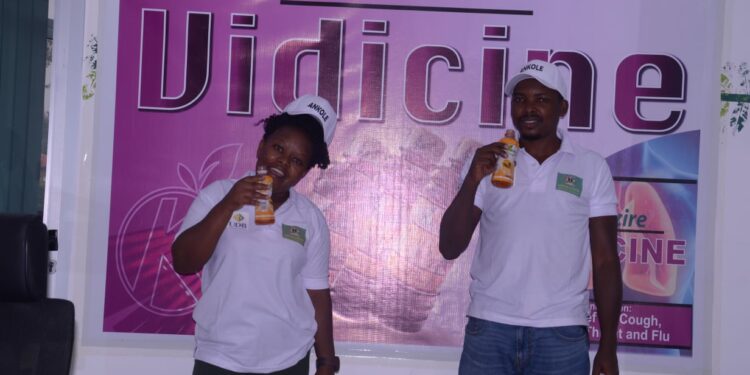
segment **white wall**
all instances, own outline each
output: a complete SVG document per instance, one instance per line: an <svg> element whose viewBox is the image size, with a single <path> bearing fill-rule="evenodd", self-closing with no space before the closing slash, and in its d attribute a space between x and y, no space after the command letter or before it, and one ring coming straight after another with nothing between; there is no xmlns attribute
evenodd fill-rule
<svg viewBox="0 0 750 375"><path fill-rule="evenodd" d="M76 306L76 342L73 373L82 375L151 373L188 374L192 367L192 343L190 338L142 336L137 340L119 335L101 335L101 313L90 302L103 296L104 270L96 267L94 260L104 256L89 251L92 243L100 243L107 234L91 230L90 215L109 200L108 176L111 168L111 156L99 151L104 148L91 140L112 139L112 127L94 125L114 123L114 98L97 96L90 102L83 103L80 93L85 29L98 29L100 59L98 89L102 92L114 92L114 71L116 58L117 2L90 0L56 0L53 91L46 221L50 227L60 229L59 273L52 278L52 296L73 300ZM705 278L708 289L715 292L705 303L713 304L709 323L712 340L707 351L696 355L710 355L712 374L745 374L746 340L750 333L743 319L750 306L745 287L750 281L750 273L744 269L750 262L748 239L742 236L750 201L744 194L750 184L748 169L750 158L750 126L736 135L730 130L719 134L720 151L716 165L701 165L701 168L716 168L718 190L715 217L702 218L707 225L716 225L716 235L714 254L714 286L709 275ZM385 372L395 375L432 375L455 374L457 369L455 358L444 360L413 360L343 356L342 374L378 375ZM742 0L727 0L723 60L750 61L750 53L742 36L750 34L741 15L750 15L750 6ZM661 375L656 372L634 372L645 367L640 357L624 356L621 360L624 375ZM719 53L720 43L715 46L695 47L709 49L708 53ZM107 223L95 223L99 227L107 228ZM718 108L718 103L707 104Z"/></svg>
<svg viewBox="0 0 750 375"><path fill-rule="evenodd" d="M750 263L750 237L748 233L750 206L750 128L746 127L738 132L728 125L730 115L721 120L721 131L719 136L718 189L716 232L714 298L713 340L714 352L712 367L716 374L733 374L748 373L748 338L750 334L747 317L750 305L747 287L750 283L750 273L747 268ZM747 42L747 37L750 33L750 26L747 22L747 18L750 14L750 3L743 0L727 0L725 6L725 24L722 62L737 64L744 62L750 63L750 46ZM750 88L735 87L734 93L750 94Z"/></svg>

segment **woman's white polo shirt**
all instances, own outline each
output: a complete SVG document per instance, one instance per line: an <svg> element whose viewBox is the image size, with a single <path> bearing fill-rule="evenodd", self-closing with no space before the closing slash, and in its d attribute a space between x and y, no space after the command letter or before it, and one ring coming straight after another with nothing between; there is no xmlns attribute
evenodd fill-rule
<svg viewBox="0 0 750 375"><path fill-rule="evenodd" d="M328 266L330 246L329 232L324 216L312 202L291 190L289 198L275 213L275 225L254 225L254 206L246 206L234 212L211 257L202 270L202 295L194 311L196 348L195 358L235 372L273 372L292 366L304 357L312 346L317 328L314 309L306 289L328 289ZM237 180L222 180L214 183L202 190L191 206L180 229L180 233L201 221L206 215L228 192Z"/></svg>

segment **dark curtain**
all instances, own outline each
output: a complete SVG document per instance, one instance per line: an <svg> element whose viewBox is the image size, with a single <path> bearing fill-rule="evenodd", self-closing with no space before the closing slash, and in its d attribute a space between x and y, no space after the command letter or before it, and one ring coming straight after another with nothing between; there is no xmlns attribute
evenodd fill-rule
<svg viewBox="0 0 750 375"><path fill-rule="evenodd" d="M42 208L40 203L43 192L41 187L40 170L43 125L45 68L48 19L48 0L0 0L0 212L39 213Z"/></svg>

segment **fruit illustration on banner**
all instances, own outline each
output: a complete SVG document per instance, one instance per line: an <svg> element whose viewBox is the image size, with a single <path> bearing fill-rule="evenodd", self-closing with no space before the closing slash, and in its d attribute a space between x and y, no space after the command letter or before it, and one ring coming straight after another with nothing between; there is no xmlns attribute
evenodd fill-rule
<svg viewBox="0 0 750 375"><path fill-rule="evenodd" d="M241 144L231 144L214 149L203 161L199 171L196 175L182 163L177 163L177 174L182 186L172 186L156 189L144 195L129 208L117 232L110 239L110 248L115 251L109 255L114 256L118 276L122 287L131 301L120 311L105 312L105 323L126 320L122 317L116 318L120 314L129 312L135 315L137 310L132 306L138 306L150 313L161 317L189 316L200 296L200 282L199 275L180 276L173 270L171 254L171 244L188 209L200 190L214 181L231 177L237 164ZM130 331L139 332L138 328L134 323ZM183 326L191 326L193 322L186 322ZM179 332L168 333L185 333L184 329Z"/></svg>

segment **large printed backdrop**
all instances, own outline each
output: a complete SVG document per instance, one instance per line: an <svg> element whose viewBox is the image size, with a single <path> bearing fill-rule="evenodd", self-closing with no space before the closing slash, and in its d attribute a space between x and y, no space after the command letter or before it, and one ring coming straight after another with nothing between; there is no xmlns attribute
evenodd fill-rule
<svg viewBox="0 0 750 375"><path fill-rule="evenodd" d="M340 113L336 138L330 148L333 164L328 170L311 172L297 188L322 208L332 231L331 277L336 340L365 344L417 344L431 346L459 346L463 335L472 248L457 261L443 261L437 249L439 219L459 186L461 166L478 146L497 139L509 125L502 91L509 74L530 58L548 59L567 69L571 83L571 112L562 123L574 140L606 156L615 175L620 215L619 245L626 291L619 335L622 343L636 350L678 355L692 355L698 170L705 83L687 78L705 75L700 54L690 47L706 38L692 24L703 22L700 7L668 0L685 11L677 21L664 6L648 9L628 3L600 5L595 1L472 1L457 9L454 2L353 2L267 1L121 0L118 54L116 111L104 321L104 332L193 333L191 312L201 294L199 277L177 275L171 266L170 244L196 192L216 179L237 177L254 167L254 153L262 130L255 124L302 93L315 92L331 101ZM598 318L592 305L590 335L598 339ZM641 41L632 29L654 36ZM668 28L654 20L673 19Z"/></svg>

